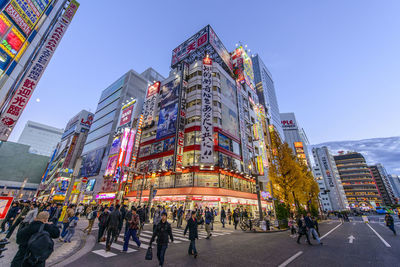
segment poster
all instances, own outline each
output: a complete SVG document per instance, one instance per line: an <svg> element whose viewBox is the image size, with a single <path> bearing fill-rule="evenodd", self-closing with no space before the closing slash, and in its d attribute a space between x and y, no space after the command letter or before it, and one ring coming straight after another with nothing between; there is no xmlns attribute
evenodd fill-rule
<svg viewBox="0 0 400 267"><path fill-rule="evenodd" d="M227 150L231 151L230 139L229 138L225 136L220 133L218 134L219 136L219 146Z"/></svg>
<svg viewBox="0 0 400 267"><path fill-rule="evenodd" d="M143 157L149 156L151 154L151 150L152 146L151 145L147 145L147 146L140 147L139 156L140 158Z"/></svg>
<svg viewBox="0 0 400 267"><path fill-rule="evenodd" d="M160 82L156 82L148 87L146 99L143 106L143 120L144 126L152 125L151 124L154 119L155 115L155 111L157 107L157 100L160 87Z"/></svg>
<svg viewBox="0 0 400 267"><path fill-rule="evenodd" d="M127 146L126 154L124 164L124 166L128 167L131 161L132 156L132 152L134 144L135 137L136 135L136 131L133 129L131 129L130 132L131 132Z"/></svg>
<svg viewBox="0 0 400 267"><path fill-rule="evenodd" d="M97 175L99 173L103 156L104 148L100 148L102 149L95 150L91 152L90 152L83 157L83 161L81 171L81 176L85 176L88 177Z"/></svg>
<svg viewBox="0 0 400 267"><path fill-rule="evenodd" d="M167 156L169 157L164 157L162 163L162 169L168 170L172 169L173 165L173 161L174 157L172 156Z"/></svg>
<svg viewBox="0 0 400 267"><path fill-rule="evenodd" d="M154 143L152 146L152 153L150 154L155 154L163 152L163 145L164 141L162 141L160 142Z"/></svg>
<svg viewBox="0 0 400 267"><path fill-rule="evenodd" d="M113 176L115 172L117 163L118 155L113 155L108 158L108 160L105 172L105 176Z"/></svg>
<svg viewBox="0 0 400 267"><path fill-rule="evenodd" d="M180 78L178 78L171 81L161 87L160 94L160 99L159 104L160 102L160 107L163 108L174 103L178 100L180 84Z"/></svg>
<svg viewBox="0 0 400 267"><path fill-rule="evenodd" d="M160 111L158 123L157 130L156 138L159 139L176 133L177 111L178 113L178 103L176 102L172 104L161 109Z"/></svg>
<svg viewBox="0 0 400 267"><path fill-rule="evenodd" d="M95 185L96 179L92 179L88 180L86 187L86 191L89 192L93 191Z"/></svg>
<svg viewBox="0 0 400 267"><path fill-rule="evenodd" d="M164 140L164 146L163 150L164 152L173 150L175 145L175 137L174 137Z"/></svg>

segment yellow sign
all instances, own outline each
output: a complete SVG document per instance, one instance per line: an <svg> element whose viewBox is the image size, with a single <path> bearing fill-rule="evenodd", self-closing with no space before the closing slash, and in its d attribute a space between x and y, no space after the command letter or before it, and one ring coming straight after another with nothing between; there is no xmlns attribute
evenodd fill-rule
<svg viewBox="0 0 400 267"><path fill-rule="evenodd" d="M59 222L62 222L66 213L67 207L68 206L63 206L62 212L60 218L59 217Z"/></svg>

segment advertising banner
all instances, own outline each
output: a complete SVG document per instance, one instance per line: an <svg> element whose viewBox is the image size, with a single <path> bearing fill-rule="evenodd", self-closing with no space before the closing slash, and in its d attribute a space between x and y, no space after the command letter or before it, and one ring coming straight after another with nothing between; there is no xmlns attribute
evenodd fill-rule
<svg viewBox="0 0 400 267"><path fill-rule="evenodd" d="M93 191L96 180L97 179L92 179L88 180L86 187L86 190L84 190L88 192Z"/></svg>
<svg viewBox="0 0 400 267"><path fill-rule="evenodd" d="M171 81L161 87L160 94L160 99L159 104L160 102L160 107L163 108L174 103L178 101L180 85L180 78L178 78Z"/></svg>
<svg viewBox="0 0 400 267"><path fill-rule="evenodd" d="M229 68L232 72L233 71L233 67L230 54L224 46L223 44L215 33L211 27L209 27L209 41L212 46L216 51L220 57L221 57L224 62Z"/></svg>
<svg viewBox="0 0 400 267"><path fill-rule="evenodd" d="M203 59L202 78L202 93L201 116L201 148L200 163L214 164L213 149L214 142L213 139L213 111L212 107L213 103L212 78L212 59L207 57Z"/></svg>
<svg viewBox="0 0 400 267"><path fill-rule="evenodd" d="M127 146L125 159L124 164L124 166L128 167L130 163L132 156L132 152L134 144L135 137L136 135L136 131L133 129L131 129L130 134L129 140Z"/></svg>
<svg viewBox="0 0 400 267"><path fill-rule="evenodd" d="M237 115L237 113L233 111L233 110L229 108L224 104L222 104L221 112L222 118L222 122L224 126L224 128L223 130L229 133L233 136L238 138L239 128L239 123Z"/></svg>
<svg viewBox="0 0 400 267"><path fill-rule="evenodd" d="M175 133L176 133L177 111L178 113L178 103L176 102L172 104L161 109L159 115L156 137L158 139L174 134Z"/></svg>
<svg viewBox="0 0 400 267"><path fill-rule="evenodd" d="M88 177L97 175L99 173L103 156L104 152L104 147L100 149L96 150L89 153L83 157L82 167L81 170L81 176L83 176Z"/></svg>
<svg viewBox="0 0 400 267"><path fill-rule="evenodd" d="M157 107L156 104L157 104L157 100L160 87L160 82L158 81L148 87L147 94L145 102L143 106L143 120L144 126L148 126L149 125L153 122L155 115L155 111Z"/></svg>
<svg viewBox="0 0 400 267"><path fill-rule="evenodd" d="M129 141L130 130L129 128L125 128L123 134L121 142L120 151L119 149L119 154L118 158L117 167L121 167L122 165L126 150L128 141Z"/></svg>
<svg viewBox="0 0 400 267"><path fill-rule="evenodd" d="M134 144L132 155L132 159L130 165L132 167L134 167L137 159L137 156L139 149L140 142L142 130L143 120L143 115L140 115L139 120L139 122L138 127Z"/></svg>
<svg viewBox="0 0 400 267"><path fill-rule="evenodd" d="M246 82L246 84L254 90L255 90L254 79L254 74L253 70L252 61L242 46L238 46L235 50L232 56L233 67L234 73L237 77L238 80L242 83Z"/></svg>
<svg viewBox="0 0 400 267"><path fill-rule="evenodd" d="M241 144L242 154L242 158L244 163L249 162L249 156L247 147L246 128L244 119L240 119L239 123L240 127ZM238 106L239 114L239 118L244 118L245 114L244 113L244 104L242 95L241 90L241 85L239 80L238 79L236 83L237 89ZM246 172L248 172L248 164L243 164L245 173Z"/></svg>
<svg viewBox="0 0 400 267"><path fill-rule="evenodd" d="M36 56L33 60L25 75L21 77L20 83L11 100L6 107L4 114L1 114L0 121L0 140L7 141L12 130L22 113L39 81L45 70L64 34L79 5L76 1L72 0L62 16L61 16Z"/></svg>
<svg viewBox="0 0 400 267"><path fill-rule="evenodd" d="M128 126L129 126L132 121L134 109L136 101L137 100L134 100L130 102L122 107L121 112L121 116L119 124L119 127Z"/></svg>
<svg viewBox="0 0 400 267"><path fill-rule="evenodd" d="M120 148L120 137L118 136L119 137L115 137L112 143L109 151L109 155L113 155L118 153Z"/></svg>
<svg viewBox="0 0 400 267"><path fill-rule="evenodd" d="M109 156L104 176L113 176L115 172L117 163L118 155L112 155L114 156Z"/></svg>
<svg viewBox="0 0 400 267"><path fill-rule="evenodd" d="M164 140L164 146L163 150L164 152L173 150L174 149L175 141L175 137L174 137Z"/></svg>
<svg viewBox="0 0 400 267"><path fill-rule="evenodd" d="M4 220L11 206L13 199L13 197L2 197L4 196L0 197L0 220Z"/></svg>

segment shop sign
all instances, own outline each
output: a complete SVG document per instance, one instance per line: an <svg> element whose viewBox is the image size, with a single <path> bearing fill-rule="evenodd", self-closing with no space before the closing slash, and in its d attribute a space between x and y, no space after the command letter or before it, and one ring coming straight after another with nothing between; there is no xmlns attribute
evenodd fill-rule
<svg viewBox="0 0 400 267"><path fill-rule="evenodd" d="M136 100L134 100L130 102L122 107L121 112L121 116L119 124L119 128L120 127L126 126L124 125L130 126L130 122L131 123L134 111Z"/></svg>
<svg viewBox="0 0 400 267"><path fill-rule="evenodd" d="M217 197L203 196L203 201L220 201L220 199L221 198Z"/></svg>
<svg viewBox="0 0 400 267"><path fill-rule="evenodd" d="M213 112L212 105L213 101L212 82L212 60L208 57L203 58L202 81L202 95L201 118L201 148L200 161L201 163L212 164L214 163L213 148L214 143L213 140Z"/></svg>
<svg viewBox="0 0 400 267"><path fill-rule="evenodd" d="M172 200L175 201L185 201L186 200L186 196L175 196L177 197L172 197Z"/></svg>
<svg viewBox="0 0 400 267"><path fill-rule="evenodd" d="M192 196L192 200L195 201L202 201L202 196Z"/></svg>
<svg viewBox="0 0 400 267"><path fill-rule="evenodd" d="M116 194L117 193L99 193L101 194L96 195L96 199L110 199L115 198Z"/></svg>

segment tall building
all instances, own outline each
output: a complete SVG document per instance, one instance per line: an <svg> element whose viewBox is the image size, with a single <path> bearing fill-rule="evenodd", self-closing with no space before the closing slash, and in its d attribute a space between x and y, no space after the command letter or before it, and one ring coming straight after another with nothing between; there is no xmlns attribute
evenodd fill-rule
<svg viewBox="0 0 400 267"><path fill-rule="evenodd" d="M378 188L381 194L383 202L386 205L392 205L397 204L392 187L390 183L388 175L384 167L380 164L375 164L377 165L373 165L369 166Z"/></svg>
<svg viewBox="0 0 400 267"><path fill-rule="evenodd" d="M82 164L80 176L89 178L89 183L95 184L95 186L86 191L85 201L93 198L93 192L99 192L103 184L103 179L108 159L108 155L119 125L121 117L121 107L127 103L136 100L135 108L135 112L140 113L144 98L146 93L146 89L150 83L162 76L152 69L144 72L145 78L133 70L129 71L108 87L102 91L94 117L94 120L89 132L82 154ZM131 118L133 114L128 117Z"/></svg>
<svg viewBox="0 0 400 267"><path fill-rule="evenodd" d="M0 140L7 141L11 133L35 89L49 62L68 27L79 5L75 0L31 0L27 1L5 0L0 2L0 109Z"/></svg>
<svg viewBox="0 0 400 267"><path fill-rule="evenodd" d="M397 198L397 201L399 201L400 197L400 177L397 175L390 175L389 173L388 178L390 183L392 187L395 198Z"/></svg>
<svg viewBox="0 0 400 267"><path fill-rule="evenodd" d="M383 205L382 204L382 199L373 176L362 154L355 152L349 152L347 153L334 156L334 158L346 195L348 201L351 208L356 208L368 209Z"/></svg>
<svg viewBox="0 0 400 267"><path fill-rule="evenodd" d="M32 121L28 121L25 126L18 140L18 143L23 144L30 146L30 152L46 156L51 156L52 152L53 152L55 147L60 140L63 134L64 130Z"/></svg>
<svg viewBox="0 0 400 267"><path fill-rule="evenodd" d="M285 135L284 137L283 129L281 125L281 121L279 108L273 79L271 74L259 55L254 55L252 58L254 75L254 79L256 87L258 97L260 102L263 106L267 115L268 124L273 126L279 134L283 142Z"/></svg>
<svg viewBox="0 0 400 267"><path fill-rule="evenodd" d="M80 156L93 120L94 114L85 110L82 110L72 118L69 121L66 126L60 142L57 145L48 164L48 167L45 172L37 195L38 199L45 201L64 201L68 186L70 186L73 170L77 163L77 161ZM71 202L76 202L80 185L80 181L76 179L74 186L75 189L72 192Z"/></svg>
<svg viewBox="0 0 400 267"><path fill-rule="evenodd" d="M312 150L315 166L313 169L314 175L319 186L320 190L319 196L321 201L322 206L324 211L337 211L344 210L349 208L349 206L341 180L333 157L327 147L322 147L320 148L313 148Z"/></svg>
<svg viewBox="0 0 400 267"><path fill-rule="evenodd" d="M298 158L303 160L309 166L311 166L311 163L308 149L309 141L307 137L303 128L299 125L297 121L294 113L280 113L281 123L282 128L284 133L285 141L293 151Z"/></svg>

